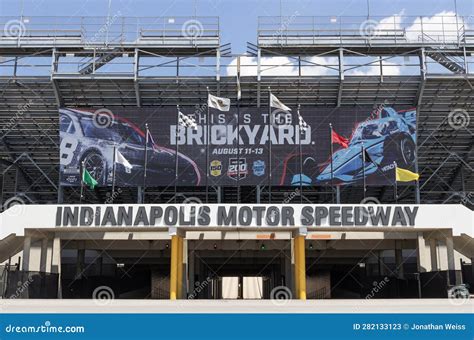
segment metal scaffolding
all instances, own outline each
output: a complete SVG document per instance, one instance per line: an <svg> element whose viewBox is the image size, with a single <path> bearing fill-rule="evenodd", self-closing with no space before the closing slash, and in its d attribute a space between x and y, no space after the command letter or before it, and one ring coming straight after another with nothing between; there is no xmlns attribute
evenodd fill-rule
<svg viewBox="0 0 474 340"><path fill-rule="evenodd" d="M286 104L291 106L350 107L388 103L417 106L418 110L418 170L421 175L419 191L410 186L401 191L399 201L414 203L418 194L422 203L462 203L472 207L474 186L473 128L468 122L474 113L473 65L474 31L468 23L472 18L442 17L437 25L421 17L402 20L396 16L388 23L379 18L317 17L259 17L257 44L249 43L246 55L232 55L230 45L221 43L218 17L191 17L129 18L117 13L109 17L61 18L56 17L0 18L5 27L16 25L17 30L0 32L0 106L1 204L3 208L16 201L27 203L78 202L79 192L74 188L59 186L59 156L58 107L131 107L194 105L206 102L207 90L225 97L235 98L237 93L235 59L240 56L242 106L260 106L268 87ZM267 188L216 188L210 191L213 202L236 202L239 193L241 202L266 202ZM303 191L304 202L330 202L333 193L327 187L307 187ZM174 199L174 188L147 188L146 202L168 202ZM371 187L366 194L382 202L393 203L393 187ZM342 187L339 194L343 203L359 203L364 196L358 187ZM142 200L141 188L121 188L123 193L113 202L132 203ZM272 187L272 200L276 203L286 202L294 188ZM86 198L88 202L106 202L110 197L108 188L100 188ZM179 188L180 199L205 196L205 188ZM467 119L467 124L454 120L455 116Z"/></svg>

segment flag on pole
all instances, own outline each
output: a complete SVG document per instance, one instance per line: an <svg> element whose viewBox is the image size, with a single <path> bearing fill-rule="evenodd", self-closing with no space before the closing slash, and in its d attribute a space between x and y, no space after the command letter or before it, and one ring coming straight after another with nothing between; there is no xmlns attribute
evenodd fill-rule
<svg viewBox="0 0 474 340"><path fill-rule="evenodd" d="M92 177L92 176L84 166L82 177L82 182L90 187L90 189L94 189L98 184L97 180Z"/></svg>
<svg viewBox="0 0 474 340"><path fill-rule="evenodd" d="M180 111L178 111L178 124L186 128L192 128L193 130L197 130L197 124L194 118L186 115L184 114Z"/></svg>
<svg viewBox="0 0 474 340"><path fill-rule="evenodd" d="M348 148L348 146L349 140L346 138L342 136L337 133L332 129L331 128L332 142L340 145L344 148Z"/></svg>
<svg viewBox="0 0 474 340"><path fill-rule="evenodd" d="M299 110L299 108L297 112L298 116L298 122L300 130L300 132L302 131L306 131L309 127L309 125L305 122L303 118L300 114Z"/></svg>
<svg viewBox="0 0 474 340"><path fill-rule="evenodd" d="M220 110L220 111L227 112L230 110L230 99L221 97L214 96L209 93L208 96L208 107Z"/></svg>
<svg viewBox="0 0 474 340"><path fill-rule="evenodd" d="M377 166L378 166L377 163L374 162L367 150L367 149L364 148L364 152L365 160L366 162L370 162Z"/></svg>
<svg viewBox="0 0 474 340"><path fill-rule="evenodd" d="M419 178L419 174L417 173L412 172L408 170L397 167L396 168L396 181L402 182L406 182L417 181Z"/></svg>
<svg viewBox="0 0 474 340"><path fill-rule="evenodd" d="M276 96L271 93L270 94L270 107L276 108L280 109L284 111L291 111L291 108L290 108L282 103Z"/></svg>
<svg viewBox="0 0 474 340"><path fill-rule="evenodd" d="M115 151L116 150L115 162L122 165L129 171L131 170L133 166L129 163L129 162L120 152L116 147Z"/></svg>
<svg viewBox="0 0 474 340"><path fill-rule="evenodd" d="M241 99L241 92L240 75L240 56L238 56L237 59L237 79L236 77L237 85L237 100L240 101Z"/></svg>

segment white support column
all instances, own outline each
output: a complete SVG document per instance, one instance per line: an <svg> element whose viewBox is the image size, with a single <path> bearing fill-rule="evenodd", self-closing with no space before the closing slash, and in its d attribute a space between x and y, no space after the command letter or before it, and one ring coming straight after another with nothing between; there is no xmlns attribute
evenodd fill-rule
<svg viewBox="0 0 474 340"><path fill-rule="evenodd" d="M50 239L44 237L41 241L41 245L40 266L40 272L50 272L51 270L51 254L50 249L51 251L50 243Z"/></svg>
<svg viewBox="0 0 474 340"><path fill-rule="evenodd" d="M53 240L53 245L51 263L51 272L59 274L58 279L58 293L57 297L62 298L61 276L61 241L59 237L55 235L54 239Z"/></svg>
<svg viewBox="0 0 474 340"><path fill-rule="evenodd" d="M31 244L32 241L31 236L25 236L24 240L23 251L22 264L22 268L20 268L24 271L29 271L30 265Z"/></svg>
<svg viewBox="0 0 474 340"><path fill-rule="evenodd" d="M454 247L453 240L452 236L450 236L446 238L446 245L448 261L448 270L450 270L455 271L455 275L453 276L454 282L451 282L451 284L456 285L461 283L462 281L461 265L459 261L456 261L454 251Z"/></svg>
<svg viewBox="0 0 474 340"><path fill-rule="evenodd" d="M433 271L440 270L439 267L438 262L439 264L438 258L437 245L437 241L435 238L431 238L428 240L430 249L431 266L431 270Z"/></svg>
<svg viewBox="0 0 474 340"><path fill-rule="evenodd" d="M431 271L432 268L431 263L430 248L429 244L427 244L425 237L425 235L421 232L419 232L417 236L417 260L418 272L426 272Z"/></svg>
<svg viewBox="0 0 474 340"><path fill-rule="evenodd" d="M437 241L437 265L438 263L437 269L441 271L449 270L448 265L448 254L447 250L446 241L445 239L440 239L438 240Z"/></svg>

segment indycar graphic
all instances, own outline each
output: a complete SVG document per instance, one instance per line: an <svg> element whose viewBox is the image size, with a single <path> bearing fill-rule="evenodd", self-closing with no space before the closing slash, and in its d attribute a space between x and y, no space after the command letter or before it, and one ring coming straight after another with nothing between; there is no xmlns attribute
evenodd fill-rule
<svg viewBox="0 0 474 340"><path fill-rule="evenodd" d="M335 151L332 156L332 161L334 184L352 184L363 180L364 173L367 178L372 175L385 177L387 183L393 181L393 175L384 173L394 169L394 161L400 168L413 169L416 161L416 109L397 111L390 107L384 107L377 118L358 123L351 136L348 147ZM331 158L321 165L317 175L313 178L304 171L301 175L299 170L293 171L293 176L289 179L286 170L281 182L286 185L330 184L331 180ZM363 160L362 147L366 150L371 159ZM309 155L303 154L303 165L313 158ZM296 162L288 161L288 163L299 164ZM299 155L294 156L299 159Z"/></svg>
<svg viewBox="0 0 474 340"><path fill-rule="evenodd" d="M112 185L113 177L114 147L124 156L133 167L130 169L117 162L116 166L116 185L133 186L143 185L145 152L145 133L132 123L125 119L114 115L109 126L101 126L96 123L93 113L84 110L68 109L60 109L60 156L61 184L70 186L81 185L81 165L83 164L92 176L96 179L100 186ZM147 148L147 185L154 186L169 185L175 181L176 151L160 146L154 142L153 138L149 138ZM192 186L199 185L201 178L200 172L196 164L185 155L178 153L179 175L179 184Z"/></svg>

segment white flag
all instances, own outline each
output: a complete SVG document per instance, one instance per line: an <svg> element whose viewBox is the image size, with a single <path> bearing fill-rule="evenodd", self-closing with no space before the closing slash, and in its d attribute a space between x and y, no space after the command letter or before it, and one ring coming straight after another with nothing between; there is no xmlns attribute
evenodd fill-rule
<svg viewBox="0 0 474 340"><path fill-rule="evenodd" d="M121 164L128 170L131 170L132 168L132 166L126 158L122 155L118 149L116 149L116 158L115 156L116 163Z"/></svg>
<svg viewBox="0 0 474 340"><path fill-rule="evenodd" d="M280 109L284 111L291 111L291 108L288 107L281 102L277 97L270 93L270 107L276 108Z"/></svg>
<svg viewBox="0 0 474 340"><path fill-rule="evenodd" d="M226 112L230 110L230 99L221 97L214 96L210 94L209 93L208 100L208 105L210 108L214 108Z"/></svg>

